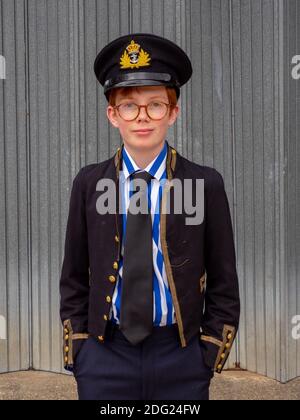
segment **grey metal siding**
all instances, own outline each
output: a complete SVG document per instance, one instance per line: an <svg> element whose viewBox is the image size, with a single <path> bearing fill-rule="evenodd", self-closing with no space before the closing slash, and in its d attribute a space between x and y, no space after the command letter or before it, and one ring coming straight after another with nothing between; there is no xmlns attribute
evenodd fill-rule
<svg viewBox="0 0 300 420"><path fill-rule="evenodd" d="M284 92L284 127L285 173L285 216L284 221L286 234L284 240L286 252L286 263L285 280L287 288L286 292L285 301L286 322L282 327L284 337L284 330L288 332L282 345L285 346L285 356L282 362L286 372L286 378L289 378L300 375L300 339L295 339L290 332L293 325L292 320L295 315L300 316L300 149L299 145L300 137L300 78L296 79L292 78L292 70L295 64L292 64L292 58L297 55L300 56L300 2L295 0L285 3L285 21L286 23L284 32L285 48L284 61L285 65L284 70L284 79L285 83ZM300 77L300 72L298 69L298 77Z"/></svg>
<svg viewBox="0 0 300 420"><path fill-rule="evenodd" d="M276 195L278 173L282 156L275 151L279 148L275 134L277 124L274 113L277 106L274 85L274 81L279 62L274 63L274 53L278 48L277 40L274 36L274 27L278 3L273 1L232 1L233 61L232 65L233 79L234 127L236 202L236 244L242 302L241 325L239 336L240 356L241 367L273 377L280 375L280 370L275 361L279 350L279 325L276 319L280 309L276 304L276 295L278 291L276 284L279 273L276 266L276 252L281 245L276 236L277 225L275 215L276 200L283 200L282 195Z"/></svg>
<svg viewBox="0 0 300 420"><path fill-rule="evenodd" d="M30 294L29 283L30 246L28 235L29 210L28 191L28 171L26 97L25 89L26 85L25 76L24 3L15 1L1 1L0 6L0 54L4 56L6 61L6 79L0 81L0 218L0 314L5 318L7 330L7 340L0 339L0 371L27 369L29 365L29 336L30 320L28 303Z"/></svg>

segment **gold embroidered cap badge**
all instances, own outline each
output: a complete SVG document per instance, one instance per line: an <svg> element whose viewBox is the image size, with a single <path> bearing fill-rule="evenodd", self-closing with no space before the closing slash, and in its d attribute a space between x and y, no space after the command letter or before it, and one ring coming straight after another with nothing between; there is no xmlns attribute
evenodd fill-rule
<svg viewBox="0 0 300 420"><path fill-rule="evenodd" d="M131 42L126 48L120 59L120 68L122 69L133 68L137 68L147 66L149 66L151 58L149 54L142 49L141 49L140 45L136 43L133 39Z"/></svg>

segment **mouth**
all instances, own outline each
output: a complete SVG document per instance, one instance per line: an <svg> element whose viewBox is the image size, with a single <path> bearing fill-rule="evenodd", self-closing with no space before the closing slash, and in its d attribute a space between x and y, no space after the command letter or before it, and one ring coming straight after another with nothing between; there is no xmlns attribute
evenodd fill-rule
<svg viewBox="0 0 300 420"><path fill-rule="evenodd" d="M133 131L135 134L146 135L152 132L153 130L154 129L150 129L146 128L148 129L144 128L146 129L141 129L133 130Z"/></svg>

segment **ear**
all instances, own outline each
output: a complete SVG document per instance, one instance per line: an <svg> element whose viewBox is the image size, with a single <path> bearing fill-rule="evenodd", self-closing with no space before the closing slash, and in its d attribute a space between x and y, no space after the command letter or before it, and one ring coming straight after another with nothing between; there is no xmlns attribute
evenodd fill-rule
<svg viewBox="0 0 300 420"><path fill-rule="evenodd" d="M177 104L173 107L172 107L169 117L168 125L170 126L173 125L177 118L179 113L179 105Z"/></svg>
<svg viewBox="0 0 300 420"><path fill-rule="evenodd" d="M117 117L116 110L110 105L108 105L107 108L107 117L112 125L117 128L119 127L119 125Z"/></svg>

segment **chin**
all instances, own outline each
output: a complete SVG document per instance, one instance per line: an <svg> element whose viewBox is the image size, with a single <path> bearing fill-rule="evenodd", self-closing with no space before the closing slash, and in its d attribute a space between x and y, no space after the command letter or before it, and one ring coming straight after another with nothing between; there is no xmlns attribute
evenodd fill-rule
<svg viewBox="0 0 300 420"><path fill-rule="evenodd" d="M157 140L157 138L155 134L154 135L147 137L135 137L131 138L129 142L127 143L133 147L138 146L138 147L151 148L156 147L164 143L164 139L162 140Z"/></svg>

